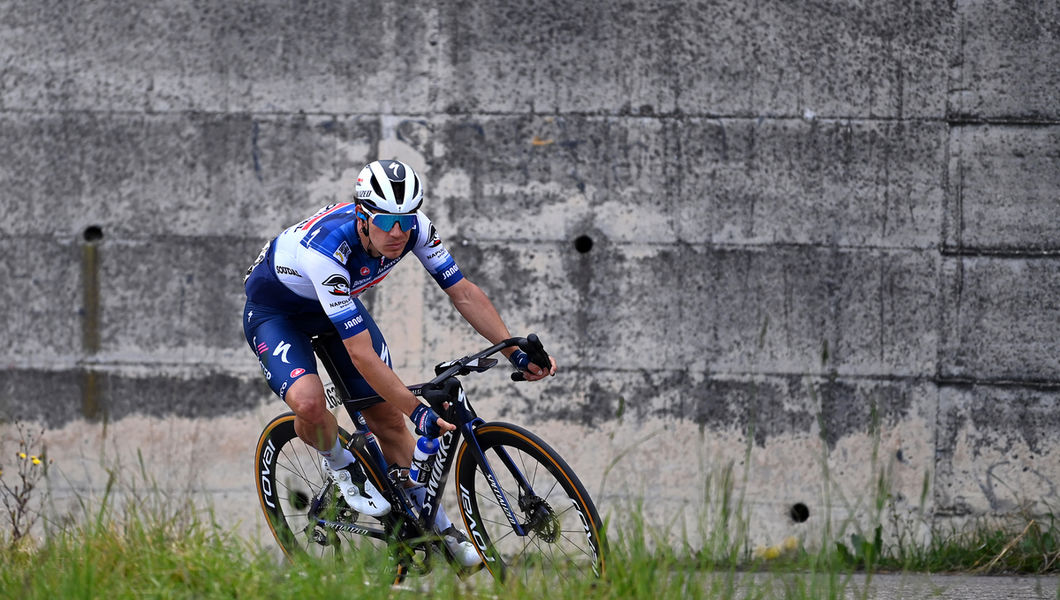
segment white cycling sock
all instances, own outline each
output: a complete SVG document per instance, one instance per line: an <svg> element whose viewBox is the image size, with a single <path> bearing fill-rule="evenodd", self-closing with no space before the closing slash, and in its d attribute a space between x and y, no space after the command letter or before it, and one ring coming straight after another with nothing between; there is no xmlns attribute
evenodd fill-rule
<svg viewBox="0 0 1060 600"><path fill-rule="evenodd" d="M351 452L343 447L337 436L334 446L330 451L317 451L327 460L329 467L333 470L339 470L353 463L355 459Z"/></svg>
<svg viewBox="0 0 1060 600"><path fill-rule="evenodd" d="M436 529L440 532L445 530L454 525L447 515L444 509L439 505L436 513L435 524ZM411 499L418 509L422 509L426 493L426 487L421 486L416 488L408 489L407 491Z"/></svg>

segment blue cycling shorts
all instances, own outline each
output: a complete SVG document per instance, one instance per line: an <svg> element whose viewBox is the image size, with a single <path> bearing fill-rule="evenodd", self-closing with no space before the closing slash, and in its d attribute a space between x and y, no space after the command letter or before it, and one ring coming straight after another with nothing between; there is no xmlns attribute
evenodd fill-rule
<svg viewBox="0 0 1060 600"><path fill-rule="evenodd" d="M330 333L324 339L324 344L350 394L353 399L377 395L353 364L346 349L333 324L324 312L294 314L268 306L247 301L243 313L244 334L250 346L256 354L264 376L270 388L282 399L295 380L307 374L318 374L317 361L313 351L311 337ZM387 366L392 367L389 351L381 332L359 299L355 301L359 314L363 315L375 350Z"/></svg>

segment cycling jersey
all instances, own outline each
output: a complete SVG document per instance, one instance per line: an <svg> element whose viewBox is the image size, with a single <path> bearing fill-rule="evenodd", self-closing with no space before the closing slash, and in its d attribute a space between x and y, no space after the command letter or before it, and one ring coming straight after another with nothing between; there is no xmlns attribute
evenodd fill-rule
<svg viewBox="0 0 1060 600"><path fill-rule="evenodd" d="M357 297L366 290L382 281L405 254L413 253L444 290L464 278L439 238L429 219L419 212L405 248L398 258L371 257L360 243L354 204L336 204L327 206L308 219L288 228L264 247L245 277L246 301L243 322L245 337L258 358L263 374L271 389L282 399L296 380L309 374L317 374L317 363L309 337L337 329L342 340L368 330L375 352L386 365L391 366L389 350L380 331ZM340 339L323 338L334 365L353 398L371 397L374 393L352 362Z"/></svg>
<svg viewBox="0 0 1060 600"><path fill-rule="evenodd" d="M442 243L429 219L419 211L407 244L398 258L372 257L361 244L357 231L359 224L354 203L328 205L311 217L286 229L267 245L249 270L245 283L248 301L258 305L265 305L294 314L324 311L344 340L367 329L364 317L355 300L366 290L382 281L406 254L413 253L444 290L463 279L463 275Z"/></svg>

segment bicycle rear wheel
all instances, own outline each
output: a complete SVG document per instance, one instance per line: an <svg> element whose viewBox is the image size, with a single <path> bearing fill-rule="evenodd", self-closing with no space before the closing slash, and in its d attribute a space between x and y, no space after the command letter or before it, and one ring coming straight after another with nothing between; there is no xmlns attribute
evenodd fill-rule
<svg viewBox="0 0 1060 600"><path fill-rule="evenodd" d="M294 413L285 413L272 420L264 429L259 439L255 456L257 491L261 507L274 537L289 560L302 555L321 557L330 555L340 557L355 552L365 552L365 560L386 559L388 546L386 542L357 532L364 528L383 529L383 525L374 519L358 514L347 506L334 485L325 491L326 479L319 453L300 439L294 431ZM370 464L357 446L351 446L350 450L363 465ZM365 469L378 489L384 489L377 473L372 469ZM340 427L339 438L346 446L352 436ZM325 527L317 523L320 518L333 525Z"/></svg>
<svg viewBox="0 0 1060 600"><path fill-rule="evenodd" d="M498 579L517 577L525 582L540 582L542 578L602 577L606 547L602 535L602 524L593 502L573 471L557 453L537 436L520 427L504 423L488 423L476 429L476 438L489 463L493 478L477 463L466 441L460 446L455 465L461 511L465 526L489 571ZM510 516L522 526L527 535L519 536L510 522L507 512L494 493L494 484L503 492L511 509Z"/></svg>

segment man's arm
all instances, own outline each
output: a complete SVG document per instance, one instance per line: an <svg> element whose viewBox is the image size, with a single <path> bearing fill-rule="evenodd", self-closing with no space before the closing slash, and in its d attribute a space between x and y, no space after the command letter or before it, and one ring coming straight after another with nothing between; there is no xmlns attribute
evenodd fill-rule
<svg viewBox="0 0 1060 600"><path fill-rule="evenodd" d="M375 392L410 418L414 410L422 404L407 388L396 374L376 353L372 345L371 334L367 331L363 331L344 340L344 344L355 366ZM453 425L438 417L437 422L443 432L455 429Z"/></svg>
<svg viewBox="0 0 1060 600"><path fill-rule="evenodd" d="M497 343L512 336L492 303L481 289L465 277L453 285L445 289L455 307L470 325L481 335L492 343ZM528 367L527 380L536 380L549 375L554 375L556 371L556 364L553 358L551 368L546 371L531 362ZM516 349L510 348L503 351L506 356L510 355Z"/></svg>

